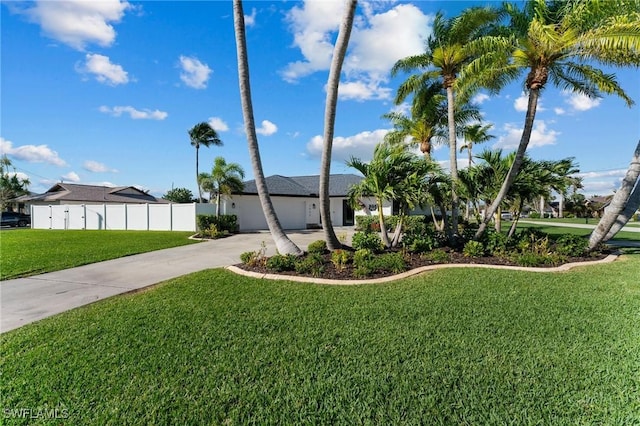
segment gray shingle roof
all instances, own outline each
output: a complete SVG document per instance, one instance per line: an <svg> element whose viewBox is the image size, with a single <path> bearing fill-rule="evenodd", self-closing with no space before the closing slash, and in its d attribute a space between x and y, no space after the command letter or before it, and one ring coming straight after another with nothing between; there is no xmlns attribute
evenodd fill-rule
<svg viewBox="0 0 640 426"><path fill-rule="evenodd" d="M287 177L279 175L275 175L264 178L270 195L313 197L317 197L319 193L319 176L299 176ZM329 185L329 195L332 197L342 197L346 196L350 187L360 182L363 178L359 176L351 174L335 174L330 176ZM257 188L254 180L244 182L244 194L257 194Z"/></svg>
<svg viewBox="0 0 640 426"><path fill-rule="evenodd" d="M110 187L64 183L58 183L52 187L45 193L29 197L25 197L23 201L42 202L51 202L68 201L91 203L167 203L168 201L161 198L157 198L134 187Z"/></svg>

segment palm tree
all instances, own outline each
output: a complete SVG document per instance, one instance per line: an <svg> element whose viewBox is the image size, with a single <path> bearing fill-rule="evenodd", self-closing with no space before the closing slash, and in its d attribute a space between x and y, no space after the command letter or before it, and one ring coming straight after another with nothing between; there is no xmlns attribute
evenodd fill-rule
<svg viewBox="0 0 640 426"><path fill-rule="evenodd" d="M487 132L494 126L491 124L483 125L480 123L476 123L465 126L462 130L464 138L464 144L460 148L460 153L463 150L467 150L468 156L468 165L471 166L473 162L472 150L474 144L484 143L496 137Z"/></svg>
<svg viewBox="0 0 640 426"><path fill-rule="evenodd" d="M211 174L204 172L200 172L198 180L199 184L199 188L204 192L209 193L209 202L212 202L213 198L213 194L215 191L215 187L212 178Z"/></svg>
<svg viewBox="0 0 640 426"><path fill-rule="evenodd" d="M215 157L214 164L210 177L213 191L216 195L216 216L220 216L220 207L221 195L229 196L235 192L241 192L244 187L243 180L245 176L243 168L238 163L227 163L223 157Z"/></svg>
<svg viewBox="0 0 640 426"><path fill-rule="evenodd" d="M341 70L349 40L354 18L357 0L349 0L345 6L345 11L334 50L327 86L327 93L325 105L323 147L319 184L319 197L321 220L328 250L334 250L343 247L335 233L332 223L331 216L329 187L331 156L334 132L338 92Z"/></svg>
<svg viewBox="0 0 640 426"><path fill-rule="evenodd" d="M468 9L460 15L451 19L446 19L440 12L436 15L433 26L433 33L427 40L425 53L399 60L392 69L392 76L401 71L409 72L418 69L427 69L419 77L414 79L415 87L419 87L427 81L439 80L446 92L450 171L453 185L451 193L452 219L452 225L450 231L450 238L453 242L454 237L458 232L458 207L459 202L456 187L458 178L455 111L455 101L454 86L462 67L474 58L473 53L466 49L466 45L473 40L487 33L493 23L499 17L498 10L489 7L481 8L476 7Z"/></svg>
<svg viewBox="0 0 640 426"><path fill-rule="evenodd" d="M223 143L220 139L216 131L212 128L210 124L206 122L200 122L190 129L188 133L189 133L191 145L195 147L196 151L196 181L198 185L199 197L199 202L202 203L202 192L199 183L199 150L200 146L208 147L211 145L221 146Z"/></svg>
<svg viewBox="0 0 640 426"><path fill-rule="evenodd" d="M616 192L609 207L590 236L589 243L589 248L593 249L599 244L613 237L628 221L631 216L640 206L640 140L637 145L631 162L619 189ZM614 232L611 232L613 227Z"/></svg>
<svg viewBox="0 0 640 426"><path fill-rule="evenodd" d="M259 197L266 221L279 253L284 254L302 255L302 250L288 238L280 224L267 189L261 161L255 126L252 103L246 41L245 27L242 0L233 0L234 31L236 39L240 94L250 157L255 181Z"/></svg>
<svg viewBox="0 0 640 426"><path fill-rule="evenodd" d="M630 106L633 102L618 84L614 75L605 73L593 64L613 66L640 66L640 4L637 0L605 1L561 1L529 0L521 11L514 4L505 4L504 11L510 18L509 26L503 29L508 35L484 36L468 46L471 51L485 53L480 55L462 71L460 80L464 82L462 92L472 92L480 87L486 87L496 91L526 71L525 88L528 93L528 104L523 131L514 162L476 235L480 237L492 215L499 207L514 181L522 165L531 136L540 92L545 88L548 81L564 89L595 97L605 94L614 94L620 97Z"/></svg>
<svg viewBox="0 0 640 426"><path fill-rule="evenodd" d="M426 194L421 190L427 186L428 175L438 167L434 163L420 158L408 151L405 145L392 145L386 142L376 145L372 159L368 164L354 157L347 162L348 166L357 169L365 178L349 190L349 196L352 205L357 205L359 200L363 197L375 197L382 240L386 247L391 247L399 241L399 231L402 226L402 220L397 224L396 237L391 241L384 221L383 208L385 201L398 203L402 206L410 208L422 203Z"/></svg>

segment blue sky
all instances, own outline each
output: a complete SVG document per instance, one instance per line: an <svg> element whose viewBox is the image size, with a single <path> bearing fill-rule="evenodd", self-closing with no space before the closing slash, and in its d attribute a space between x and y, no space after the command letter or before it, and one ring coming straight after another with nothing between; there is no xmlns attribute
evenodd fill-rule
<svg viewBox="0 0 640 426"><path fill-rule="evenodd" d="M187 130L200 121L209 121L218 131L225 145L200 149L200 171L209 171L216 155L243 166L249 180L252 176L239 99L231 1L48 1L6 2L1 4L1 97L0 152L8 155L19 174L30 178L32 192L43 192L60 180L82 184L135 185L160 196L173 187L187 187L197 196L195 181L195 149L190 145ZM244 2L255 119L265 175L318 175L326 83L332 49L341 17L342 1L272 1ZM357 17L343 71L336 124L332 173L353 173L344 163L351 155L367 160L391 125L380 116L396 108L392 100L402 77L390 78L389 69L400 58L421 52L435 13L440 9L451 17L467 6L487 2L435 1L376 1L359 3ZM549 87L544 91L528 154L537 159L575 157L585 180L584 193L605 195L617 188L640 135L640 107L628 108L620 98L587 99ZM526 104L520 81L506 88L497 96L478 95L477 100L496 139L475 149L475 153L486 147L513 150L519 140ZM640 103L640 75L637 69L614 70L622 86L635 101ZM449 150L439 146L432 155L446 166ZM460 163L465 165L466 153L460 154Z"/></svg>

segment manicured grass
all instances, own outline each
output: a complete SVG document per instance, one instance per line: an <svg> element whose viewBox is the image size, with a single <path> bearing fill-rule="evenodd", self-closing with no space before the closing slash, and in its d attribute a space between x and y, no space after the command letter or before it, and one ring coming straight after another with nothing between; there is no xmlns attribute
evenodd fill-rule
<svg viewBox="0 0 640 426"><path fill-rule="evenodd" d="M543 218L545 219L540 218L536 219L532 218L524 218L521 220L526 220L546 222L559 223L582 224L597 225L600 219L598 218L588 218L585 222L585 218ZM624 226L640 226L640 222L631 220Z"/></svg>
<svg viewBox="0 0 640 426"><path fill-rule="evenodd" d="M0 232L0 250L1 258L0 279L4 280L59 270L82 265L156 250L184 245L196 242L187 238L194 233L188 232L133 231L54 230L21 229Z"/></svg>
<svg viewBox="0 0 640 426"><path fill-rule="evenodd" d="M569 234L583 236L587 236L591 234L592 230L593 229L565 227L555 225L541 225L522 222L518 221L517 229L530 228L536 228L550 235L554 235L556 236L564 234ZM614 240L631 241L640 241L640 233L624 231L620 231L615 235ZM511 222L504 223L502 228L506 233L511 225ZM548 223L548 220L544 221Z"/></svg>
<svg viewBox="0 0 640 426"><path fill-rule="evenodd" d="M640 411L640 256L628 255L611 264L583 267L571 272L555 274L488 270L441 270L389 284L351 287L325 286L244 278L223 270L209 270L176 279L143 292L113 298L3 334L0 389L5 424L32 424L43 420L18 418L13 410L23 408L36 413L57 408L66 420L49 421L53 424L435 424L639 424Z"/></svg>

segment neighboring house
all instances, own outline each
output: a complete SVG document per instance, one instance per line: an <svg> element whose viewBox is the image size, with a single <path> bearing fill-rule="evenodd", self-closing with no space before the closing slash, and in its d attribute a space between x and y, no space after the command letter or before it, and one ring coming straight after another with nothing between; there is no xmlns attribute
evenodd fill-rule
<svg viewBox="0 0 640 426"><path fill-rule="evenodd" d="M61 205L84 204L146 204L169 203L169 201L159 198L153 196L132 186L111 187L90 185L63 183L58 183L42 194L26 196L21 197L16 201L31 205Z"/></svg>
<svg viewBox="0 0 640 426"><path fill-rule="evenodd" d="M321 227L319 191L319 176L299 176L287 177L279 175L274 175L265 178L267 187L275 210L283 229L305 229ZM233 194L231 198L223 200L220 211L224 214L234 214L238 216L238 221L241 231L262 230L268 229L258 195L256 184L254 180L244 182L244 191L239 194ZM359 183L363 177L351 174L335 174L330 176L329 185L330 207L333 226L354 226L354 215L366 213L354 212L347 200L348 190L355 184Z"/></svg>
<svg viewBox="0 0 640 426"><path fill-rule="evenodd" d="M587 207L591 212L593 216L598 217L602 217L609 207L613 198L613 195L606 196L594 196L588 199L585 203Z"/></svg>

